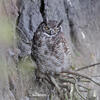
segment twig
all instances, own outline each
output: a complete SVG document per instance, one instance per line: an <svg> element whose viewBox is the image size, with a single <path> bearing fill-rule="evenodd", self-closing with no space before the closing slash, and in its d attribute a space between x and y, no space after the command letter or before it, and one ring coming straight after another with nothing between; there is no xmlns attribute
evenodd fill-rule
<svg viewBox="0 0 100 100"><path fill-rule="evenodd" d="M50 76L50 78L52 82L55 86L59 94L61 100L64 100L64 96L62 92L61 91L61 90L54 77Z"/></svg>
<svg viewBox="0 0 100 100"><path fill-rule="evenodd" d="M100 77L100 75L96 75L94 76L90 76L93 77Z"/></svg>
<svg viewBox="0 0 100 100"><path fill-rule="evenodd" d="M75 84L75 82L73 82L73 81L61 78L60 81L64 82L68 82L72 84ZM79 84L78 85L78 86L88 90L90 90L90 89L86 87ZM59 85L62 87L67 87L64 85Z"/></svg>
<svg viewBox="0 0 100 100"><path fill-rule="evenodd" d="M80 97L84 99L85 100L87 99L85 98L84 97L79 91L77 85L77 81L75 84L75 88Z"/></svg>
<svg viewBox="0 0 100 100"><path fill-rule="evenodd" d="M60 88L55 80L52 76L50 76L51 80L57 89L59 93L60 92Z"/></svg>
<svg viewBox="0 0 100 100"><path fill-rule="evenodd" d="M70 100L73 100L74 92L75 89L73 84L71 85L70 96Z"/></svg>
<svg viewBox="0 0 100 100"><path fill-rule="evenodd" d="M99 83L95 81L89 77L85 75L74 72L69 71L65 71L61 73L66 73L78 76L85 78L91 81L97 85L100 86L100 83Z"/></svg>
<svg viewBox="0 0 100 100"><path fill-rule="evenodd" d="M81 82L90 83L90 80L82 80L78 81Z"/></svg>
<svg viewBox="0 0 100 100"><path fill-rule="evenodd" d="M77 69L74 71L78 71L82 70L93 67L93 66L100 65L100 63L96 63L94 64L83 67Z"/></svg>
<svg viewBox="0 0 100 100"><path fill-rule="evenodd" d="M75 81L74 87L76 90L76 91L80 97L84 99L85 100L87 99L85 98L84 97L80 92L79 93L78 86L77 79L73 77Z"/></svg>

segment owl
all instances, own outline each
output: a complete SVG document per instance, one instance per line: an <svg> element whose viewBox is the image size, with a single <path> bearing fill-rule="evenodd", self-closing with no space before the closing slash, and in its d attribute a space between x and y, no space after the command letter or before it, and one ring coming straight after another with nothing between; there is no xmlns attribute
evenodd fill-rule
<svg viewBox="0 0 100 100"><path fill-rule="evenodd" d="M32 42L31 55L32 59L35 61L37 66L37 70L38 70L43 73L51 73L49 74L55 73L59 74L61 72L65 71L69 69L71 65L71 61L70 54L67 41L66 42L66 37L62 31L62 29L61 25L63 21L61 20L59 23L55 20L49 20L47 23L43 22L41 23L34 34Z"/></svg>

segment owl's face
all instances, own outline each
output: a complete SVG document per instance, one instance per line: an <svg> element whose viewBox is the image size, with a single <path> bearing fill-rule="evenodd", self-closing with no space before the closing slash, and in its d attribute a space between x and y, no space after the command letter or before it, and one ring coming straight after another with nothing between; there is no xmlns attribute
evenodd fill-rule
<svg viewBox="0 0 100 100"><path fill-rule="evenodd" d="M62 21L61 19L60 23L57 23L57 21L52 20L54 21L51 20L47 22L47 25L46 23L42 23L42 31L46 33L48 35L50 35L48 36L59 34L57 33L61 32L62 26L61 28Z"/></svg>

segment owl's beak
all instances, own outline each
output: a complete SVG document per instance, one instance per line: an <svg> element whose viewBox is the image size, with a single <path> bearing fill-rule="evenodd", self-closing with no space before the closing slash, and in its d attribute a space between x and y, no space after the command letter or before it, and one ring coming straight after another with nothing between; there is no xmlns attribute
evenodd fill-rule
<svg viewBox="0 0 100 100"><path fill-rule="evenodd" d="M51 30L50 33L52 36L54 32Z"/></svg>
<svg viewBox="0 0 100 100"><path fill-rule="evenodd" d="M63 20L62 20L58 23L57 27L59 27L63 22Z"/></svg>
<svg viewBox="0 0 100 100"><path fill-rule="evenodd" d="M57 33L53 30L50 30L50 35L55 35Z"/></svg>

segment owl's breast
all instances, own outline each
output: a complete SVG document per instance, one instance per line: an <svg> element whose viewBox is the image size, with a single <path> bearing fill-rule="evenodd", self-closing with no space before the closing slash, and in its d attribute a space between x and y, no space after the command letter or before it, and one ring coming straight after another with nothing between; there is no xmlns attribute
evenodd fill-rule
<svg viewBox="0 0 100 100"><path fill-rule="evenodd" d="M64 44L62 40L62 37L59 35L58 35L54 37L48 37L41 35L43 36L41 36L37 38L36 37L32 40L34 40L32 47L32 54L36 61L36 63L39 69L44 72L48 71L61 72L62 70L63 68L63 70L67 69L67 68L69 65L69 57L70 56L66 55L65 49L63 48L65 48L63 44Z"/></svg>

